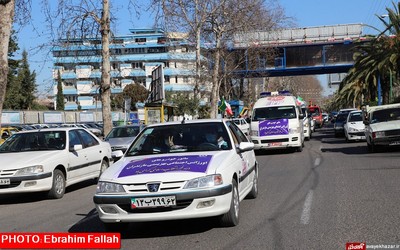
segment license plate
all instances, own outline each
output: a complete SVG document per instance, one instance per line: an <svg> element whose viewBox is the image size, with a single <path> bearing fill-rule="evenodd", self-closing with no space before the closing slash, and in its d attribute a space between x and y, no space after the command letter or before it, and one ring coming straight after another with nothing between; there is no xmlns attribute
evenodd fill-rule
<svg viewBox="0 0 400 250"><path fill-rule="evenodd" d="M0 185L10 185L10 179L0 179Z"/></svg>
<svg viewBox="0 0 400 250"><path fill-rule="evenodd" d="M280 142L273 142L268 144L270 145L268 146L273 146L271 147L276 146L280 146L283 144Z"/></svg>
<svg viewBox="0 0 400 250"><path fill-rule="evenodd" d="M160 197L156 197L138 198L132 198L131 201L131 207L132 209L139 208L160 207L166 207L175 206L176 204L176 197L174 196L164 196Z"/></svg>

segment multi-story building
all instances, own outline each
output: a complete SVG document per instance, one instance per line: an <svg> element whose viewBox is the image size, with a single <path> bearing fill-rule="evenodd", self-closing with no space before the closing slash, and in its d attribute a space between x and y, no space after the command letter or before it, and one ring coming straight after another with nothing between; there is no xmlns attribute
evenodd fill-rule
<svg viewBox="0 0 400 250"><path fill-rule="evenodd" d="M148 88L151 82L151 72L157 65L164 65L164 89L175 91L193 91L195 76L195 56L194 47L186 39L185 34L179 33L167 33L160 29L130 29L131 34L124 36L114 37L110 43L111 79L111 94L122 93L125 86L136 82ZM99 86L101 78L101 38L66 40L53 49L53 56L54 66L53 70L54 88L54 103L56 99L58 73L61 77L65 102L65 110L92 110L101 109L101 104L99 92Z"/></svg>

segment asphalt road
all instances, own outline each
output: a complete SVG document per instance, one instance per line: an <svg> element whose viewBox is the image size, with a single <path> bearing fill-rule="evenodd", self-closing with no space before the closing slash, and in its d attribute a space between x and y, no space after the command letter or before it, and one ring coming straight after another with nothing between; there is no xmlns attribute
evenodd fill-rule
<svg viewBox="0 0 400 250"><path fill-rule="evenodd" d="M323 128L314 133L312 140L306 141L303 152L290 153L282 151L269 151L256 155L260 164L259 183L259 197L254 200L244 200L241 204L241 216L239 225L232 228L220 228L214 219L189 220L130 224L128 231L122 233L122 249L345 249L346 242L365 242L369 245L382 244L400 244L400 149L387 150L379 153L368 154L365 142L346 143L344 138L335 138L331 128ZM42 195L34 194L0 197L0 232L101 232L105 230L95 211L92 199L96 187L93 181L69 187L65 196L59 200L47 200Z"/></svg>

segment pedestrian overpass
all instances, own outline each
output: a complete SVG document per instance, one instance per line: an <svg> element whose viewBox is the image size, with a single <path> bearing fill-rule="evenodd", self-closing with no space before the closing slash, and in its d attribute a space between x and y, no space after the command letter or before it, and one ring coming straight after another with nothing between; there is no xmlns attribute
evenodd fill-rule
<svg viewBox="0 0 400 250"><path fill-rule="evenodd" d="M343 25L338 25L304 28L286 29L268 32L252 32L241 34L235 36L232 50L239 55L236 63L240 66L232 74L236 76L245 78L308 75L328 74L339 73L346 73L354 65L353 54L353 49L357 42L364 42L370 40L363 35L362 29L364 24L347 24Z"/></svg>

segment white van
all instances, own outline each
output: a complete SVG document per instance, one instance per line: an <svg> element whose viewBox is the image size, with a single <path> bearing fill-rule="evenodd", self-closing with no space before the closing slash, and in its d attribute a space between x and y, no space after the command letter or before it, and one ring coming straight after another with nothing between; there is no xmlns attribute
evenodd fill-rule
<svg viewBox="0 0 400 250"><path fill-rule="evenodd" d="M250 127L251 131L251 139L254 144L254 149L257 150L265 149L267 150L271 149L290 148L301 152L304 145L304 135L303 120L304 116L297 102L296 97L285 95L272 95L270 96L262 97L254 104L252 114Z"/></svg>

